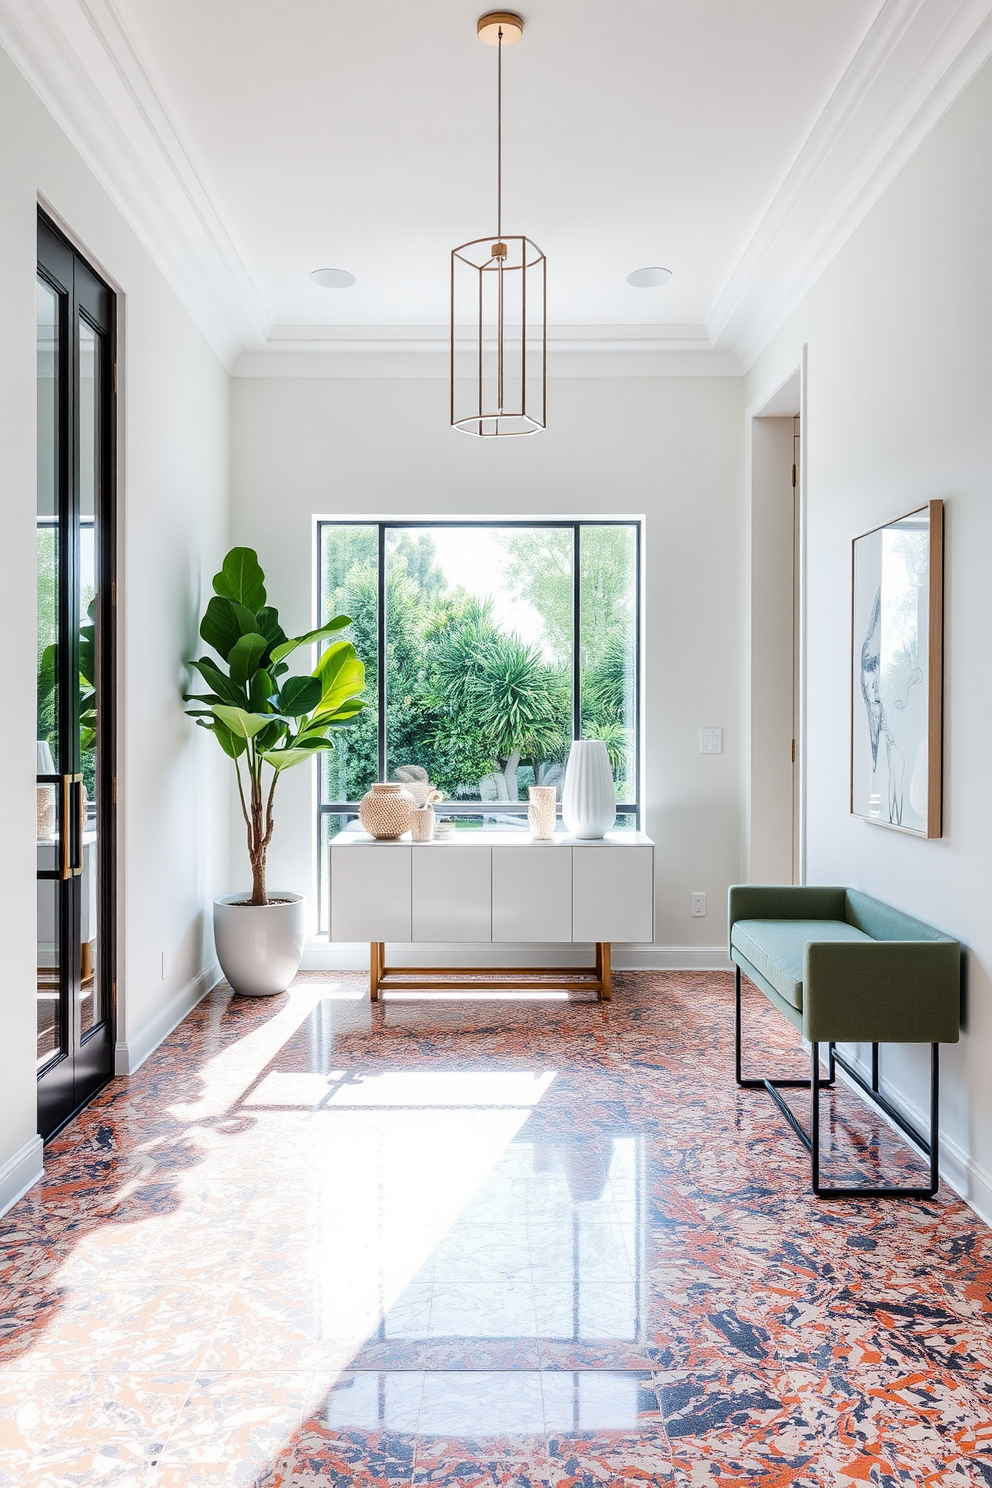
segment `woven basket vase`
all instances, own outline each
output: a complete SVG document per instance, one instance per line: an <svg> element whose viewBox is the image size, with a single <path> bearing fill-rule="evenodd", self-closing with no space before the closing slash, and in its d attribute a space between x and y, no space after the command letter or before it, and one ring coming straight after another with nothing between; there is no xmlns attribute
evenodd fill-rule
<svg viewBox="0 0 992 1488"><path fill-rule="evenodd" d="M394 840L410 830L415 804L412 797L401 784L392 782L374 784L359 804L359 819L364 830L371 836L379 840Z"/></svg>

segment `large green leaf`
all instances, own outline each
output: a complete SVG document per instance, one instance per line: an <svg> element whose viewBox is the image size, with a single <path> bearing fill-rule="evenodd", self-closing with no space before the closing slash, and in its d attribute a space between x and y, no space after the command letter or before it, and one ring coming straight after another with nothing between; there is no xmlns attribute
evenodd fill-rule
<svg viewBox="0 0 992 1488"><path fill-rule="evenodd" d="M354 647L349 642L340 642L328 648L320 659L314 675L320 678L322 689L321 700L314 714L314 720L334 714L344 702L362 692L365 685L364 665L357 657Z"/></svg>
<svg viewBox="0 0 992 1488"><path fill-rule="evenodd" d="M277 750L260 751L262 757L278 772L313 758L317 751L313 748L291 747ZM326 741L326 747L330 747L330 741Z"/></svg>
<svg viewBox="0 0 992 1488"><path fill-rule="evenodd" d="M90 686L94 686L96 673L95 625L88 625L80 628L79 635L79 668L81 680Z"/></svg>
<svg viewBox="0 0 992 1488"><path fill-rule="evenodd" d="M268 726L258 734L255 740L255 747L258 752L266 751L274 748L288 733L288 724L283 720L269 715Z"/></svg>
<svg viewBox="0 0 992 1488"><path fill-rule="evenodd" d="M251 676L249 684L249 699L250 711L263 714L270 707L276 684L270 672L261 667Z"/></svg>
<svg viewBox="0 0 992 1488"><path fill-rule="evenodd" d="M205 728L214 734L226 754L233 759L237 759L247 748L247 743L246 739L225 727L223 723L216 719L209 720L197 718L197 726Z"/></svg>
<svg viewBox="0 0 992 1488"><path fill-rule="evenodd" d="M320 703L322 696L322 687L319 677L289 677L282 687L279 695L278 706L280 712L293 717L298 717L308 714Z"/></svg>
<svg viewBox="0 0 992 1488"><path fill-rule="evenodd" d="M250 739L272 723L271 715L250 713L243 709L224 706L215 706L213 710L214 717L234 735L243 739Z"/></svg>
<svg viewBox="0 0 992 1488"><path fill-rule="evenodd" d="M232 649L229 658L230 675L234 682L245 685L252 674L258 670L261 659L267 650L267 642L261 634L254 632L240 637Z"/></svg>
<svg viewBox="0 0 992 1488"><path fill-rule="evenodd" d="M236 707L244 705L247 699L242 689L236 687L210 658L203 657L189 663L190 667L199 672L207 684L225 703Z"/></svg>
<svg viewBox="0 0 992 1488"><path fill-rule="evenodd" d="M53 643L44 649L40 660L37 685L38 689L38 701L39 707L52 694L56 685L56 645Z"/></svg>
<svg viewBox="0 0 992 1488"><path fill-rule="evenodd" d="M256 613L256 629L265 636L270 646L278 645L287 639L285 632L279 621L278 612L274 607L264 606Z"/></svg>
<svg viewBox="0 0 992 1488"><path fill-rule="evenodd" d="M298 637L287 640L273 649L272 660L276 662L282 660L296 649L302 646L313 644L344 628L352 623L351 618L340 614L323 626Z"/></svg>
<svg viewBox="0 0 992 1488"><path fill-rule="evenodd" d="M228 598L213 596L209 602L200 625L200 637L211 646L227 661L234 646L242 635L257 632L257 619L252 610Z"/></svg>
<svg viewBox="0 0 992 1488"><path fill-rule="evenodd" d="M266 605L266 594L264 584L264 575L254 550L244 547L235 547L229 551L224 560L221 572L214 577L213 586L216 594L227 598L243 605L254 612Z"/></svg>
<svg viewBox="0 0 992 1488"><path fill-rule="evenodd" d="M354 722L357 714L365 708L366 704L359 700L356 706L352 706L352 700L347 700L332 713L324 714L314 714L311 720L311 724L322 729L338 729L350 727Z"/></svg>

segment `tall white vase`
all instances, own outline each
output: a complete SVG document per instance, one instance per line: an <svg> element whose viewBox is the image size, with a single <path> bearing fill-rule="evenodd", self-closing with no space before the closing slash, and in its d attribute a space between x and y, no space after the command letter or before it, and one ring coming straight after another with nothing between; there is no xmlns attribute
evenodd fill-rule
<svg viewBox="0 0 992 1488"><path fill-rule="evenodd" d="M572 745L567 765L562 796L562 819L567 832L578 839L599 840L614 826L616 816L616 800L612 772L605 744L599 740L575 740Z"/></svg>

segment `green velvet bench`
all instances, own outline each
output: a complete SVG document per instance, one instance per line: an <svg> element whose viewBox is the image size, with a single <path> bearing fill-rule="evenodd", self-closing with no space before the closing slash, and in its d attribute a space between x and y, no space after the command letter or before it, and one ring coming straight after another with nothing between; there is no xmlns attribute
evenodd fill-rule
<svg viewBox="0 0 992 1488"><path fill-rule="evenodd" d="M933 1197L939 1187L938 1150L939 1043L958 1041L960 1029L960 942L860 892L839 887L742 885L729 888L728 950L735 967L736 1012L735 1017L736 1078L739 1086L767 1090L811 1154L813 1192L819 1197ZM820 1089L833 1086L837 1064L930 1159L930 1187L825 1187L820 1180ZM811 1079L745 1079L742 1075L741 977L742 971L811 1045ZM919 1042L931 1044L930 1128L927 1137L915 1130L879 1090L878 1044ZM870 1085L837 1047L837 1043L871 1043L872 1059ZM788 1088L810 1088L810 1131L805 1131L779 1091ZM821 1075L820 1044L827 1044L827 1079Z"/></svg>

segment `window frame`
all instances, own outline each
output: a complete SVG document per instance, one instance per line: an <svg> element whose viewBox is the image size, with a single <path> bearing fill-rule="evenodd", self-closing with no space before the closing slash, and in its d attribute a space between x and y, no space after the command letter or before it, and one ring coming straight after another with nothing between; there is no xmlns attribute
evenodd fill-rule
<svg viewBox="0 0 992 1488"><path fill-rule="evenodd" d="M572 739L582 738L581 725L581 535L584 528L631 527L634 532L635 597L634 610L635 659L634 664L634 800L617 801L617 813L633 817L636 830L642 830L642 759L642 722L643 518L638 516L518 518L420 518L356 516L345 517L321 516L315 518L316 574L316 624L322 623L324 584L324 528L362 527L376 530L377 570L377 679L375 705L377 710L378 779L386 779L387 723L387 667L382 663L387 643L386 588L386 535L393 530L473 529L498 530L564 530L572 532ZM326 802L321 799L321 777L318 771L317 798L317 846L319 873L323 877L323 829L325 816L356 815L359 802ZM492 812L494 803L461 799L443 802L445 816L476 816ZM529 802L499 802L499 815L519 815L524 826Z"/></svg>

